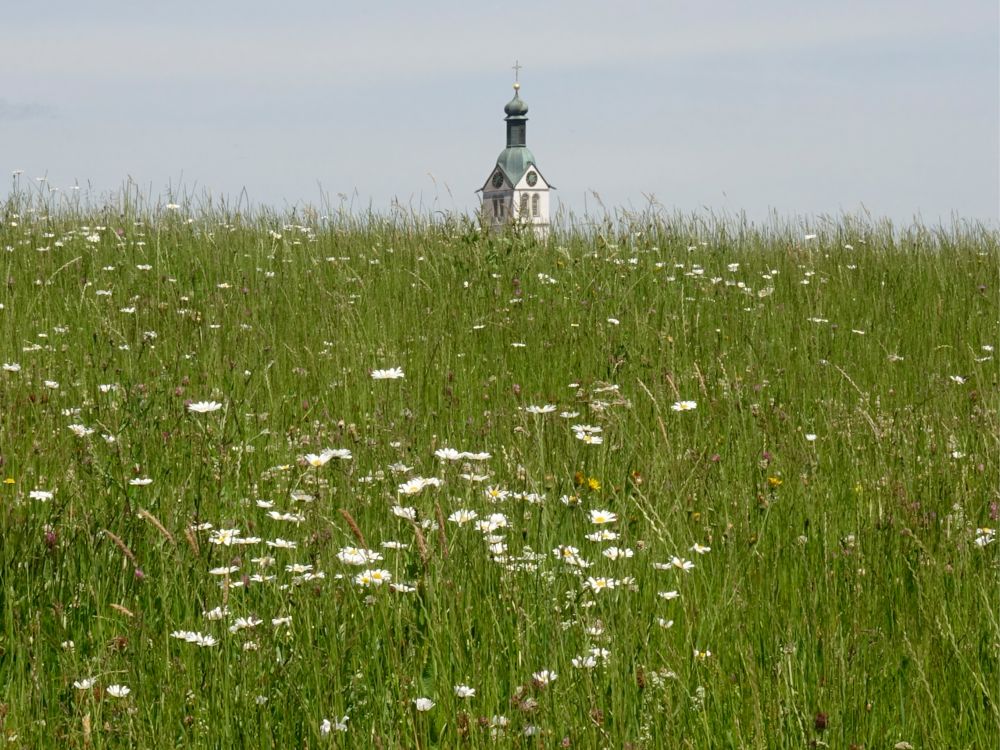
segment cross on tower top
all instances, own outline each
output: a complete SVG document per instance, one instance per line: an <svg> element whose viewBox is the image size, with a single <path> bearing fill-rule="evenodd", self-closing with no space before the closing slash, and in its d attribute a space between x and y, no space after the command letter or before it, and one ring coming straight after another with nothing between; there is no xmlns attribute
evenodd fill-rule
<svg viewBox="0 0 1000 750"><path fill-rule="evenodd" d="M519 70L523 67L519 64L518 60L515 60L515 64L512 66L512 70L514 70L515 74L515 83L519 83Z"/></svg>

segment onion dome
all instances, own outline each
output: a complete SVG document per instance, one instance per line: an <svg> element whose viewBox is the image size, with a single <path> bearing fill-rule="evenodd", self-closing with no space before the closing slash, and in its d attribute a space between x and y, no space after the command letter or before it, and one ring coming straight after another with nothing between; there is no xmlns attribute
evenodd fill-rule
<svg viewBox="0 0 1000 750"><path fill-rule="evenodd" d="M520 84L515 82L514 87L515 92L514 96L504 107L505 114L509 117L525 117L528 111L528 106L519 96L519 92Z"/></svg>

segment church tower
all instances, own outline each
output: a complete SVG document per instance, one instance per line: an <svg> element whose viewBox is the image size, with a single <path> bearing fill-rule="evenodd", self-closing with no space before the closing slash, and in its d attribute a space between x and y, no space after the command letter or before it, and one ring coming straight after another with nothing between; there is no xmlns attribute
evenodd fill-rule
<svg viewBox="0 0 1000 750"><path fill-rule="evenodd" d="M554 187L549 184L538 170L534 155L526 146L526 129L528 106L519 96L520 85L517 79L520 66L515 62L514 97L505 105L506 137L506 147L500 154L481 191L482 195L482 216L485 223L495 230L509 224L531 227L540 238L546 236L549 229L549 193Z"/></svg>

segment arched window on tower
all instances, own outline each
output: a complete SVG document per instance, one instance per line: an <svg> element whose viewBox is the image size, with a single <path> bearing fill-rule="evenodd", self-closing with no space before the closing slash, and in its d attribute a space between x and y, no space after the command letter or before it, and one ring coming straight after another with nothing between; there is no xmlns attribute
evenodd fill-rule
<svg viewBox="0 0 1000 750"><path fill-rule="evenodd" d="M531 201L532 207L532 216L537 217L539 216L539 209L540 197L538 193L535 193L532 197Z"/></svg>
<svg viewBox="0 0 1000 750"><path fill-rule="evenodd" d="M529 216L529 197L527 193L522 193L520 197L520 207L519 212L521 217L526 218Z"/></svg>

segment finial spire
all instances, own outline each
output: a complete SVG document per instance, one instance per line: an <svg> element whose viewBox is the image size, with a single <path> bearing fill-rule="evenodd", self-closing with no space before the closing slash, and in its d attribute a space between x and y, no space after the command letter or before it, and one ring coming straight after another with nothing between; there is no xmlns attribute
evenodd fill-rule
<svg viewBox="0 0 1000 750"><path fill-rule="evenodd" d="M523 66L520 65L517 59L515 59L515 63L512 67L515 73L515 81L513 87L515 91L520 88L519 79L519 71Z"/></svg>

